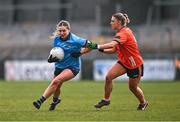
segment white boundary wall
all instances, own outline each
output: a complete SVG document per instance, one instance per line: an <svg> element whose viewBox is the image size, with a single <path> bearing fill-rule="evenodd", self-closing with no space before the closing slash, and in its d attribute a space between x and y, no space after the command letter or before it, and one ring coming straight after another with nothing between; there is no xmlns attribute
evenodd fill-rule
<svg viewBox="0 0 180 122"><path fill-rule="evenodd" d="M175 67L174 60L167 60L165 59L161 60L157 59L159 60L145 60L144 63L144 77L143 75L142 80L174 80L175 78ZM105 80L105 75L106 77L107 72L111 66L112 66L118 61L114 60L95 60L93 64L94 68L93 75L95 80ZM126 74L122 76L117 78L117 80L128 80L128 78Z"/></svg>
<svg viewBox="0 0 180 122"><path fill-rule="evenodd" d="M5 64L5 79L8 81L37 81L50 80L53 78L54 68L54 63L49 63L46 61L41 60L37 61L38 60L32 61L21 61L15 60L13 61L6 61ZM142 80L152 80L150 81L157 80L174 80L175 78L175 65L174 60L169 60L163 59L165 60L145 60L144 63L144 75L142 78ZM97 60L93 62L93 70L94 68L93 74L94 80L100 81L105 80L105 77L107 72L109 68L117 62L116 60ZM117 80L128 80L128 78L125 73L125 75L122 76L117 78ZM80 80L81 75L81 71L80 73L72 80Z"/></svg>
<svg viewBox="0 0 180 122"><path fill-rule="evenodd" d="M13 61L6 61L5 64L5 79L8 81L38 81L51 80L53 78L54 72L54 63L49 63L46 61L41 60L27 61L29 60L25 61L26 60L22 61L15 60ZM79 80L80 78L81 73L79 73L73 80Z"/></svg>

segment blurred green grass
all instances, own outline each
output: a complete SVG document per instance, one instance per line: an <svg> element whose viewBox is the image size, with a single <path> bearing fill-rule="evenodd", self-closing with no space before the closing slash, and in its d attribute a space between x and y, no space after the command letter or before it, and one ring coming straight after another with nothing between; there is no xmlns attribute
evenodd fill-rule
<svg viewBox="0 0 180 122"><path fill-rule="evenodd" d="M0 121L180 121L180 115L179 117L180 109L180 81L153 82L149 82L141 81L141 87L143 90L146 98L149 102L148 108L144 111L137 111L136 109L138 102L129 90L127 82L114 82L114 86L111 101L111 105L98 110L94 108L94 104L98 102L103 96L104 84L103 82L85 81L70 81L63 84L61 97L62 101L55 111L52 112L48 111L49 105L52 99L50 98L43 104L40 110L37 110L33 107L32 102L40 97L47 86L48 86L49 82L10 82L0 81Z"/></svg>

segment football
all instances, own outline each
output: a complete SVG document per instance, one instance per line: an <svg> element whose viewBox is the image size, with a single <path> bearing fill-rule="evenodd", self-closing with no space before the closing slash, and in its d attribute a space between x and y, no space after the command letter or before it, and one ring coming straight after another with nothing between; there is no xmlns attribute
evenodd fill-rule
<svg viewBox="0 0 180 122"><path fill-rule="evenodd" d="M55 47L50 50L50 55L52 55L52 57L55 57L59 59L59 60L63 60L64 58L64 50L62 48L58 47Z"/></svg>

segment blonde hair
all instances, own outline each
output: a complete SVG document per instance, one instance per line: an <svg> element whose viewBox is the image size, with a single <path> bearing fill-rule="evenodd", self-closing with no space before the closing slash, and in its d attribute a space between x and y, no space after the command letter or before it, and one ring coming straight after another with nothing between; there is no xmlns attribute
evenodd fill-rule
<svg viewBox="0 0 180 122"><path fill-rule="evenodd" d="M56 38L59 34L58 28L61 26L65 26L69 31L71 29L70 24L69 22L65 20L61 20L56 26L56 30L51 34L53 35L49 37L52 39Z"/></svg>
<svg viewBox="0 0 180 122"><path fill-rule="evenodd" d="M129 23L130 23L130 20L127 14L120 13L116 13L112 15L114 17L121 22L122 25L125 26Z"/></svg>

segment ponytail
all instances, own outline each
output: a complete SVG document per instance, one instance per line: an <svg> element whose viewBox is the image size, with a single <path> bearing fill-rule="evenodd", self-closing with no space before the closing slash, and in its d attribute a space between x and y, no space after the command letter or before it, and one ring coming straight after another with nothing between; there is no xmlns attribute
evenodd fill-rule
<svg viewBox="0 0 180 122"><path fill-rule="evenodd" d="M129 24L130 22L130 20L127 14L123 14L126 20L126 24Z"/></svg>
<svg viewBox="0 0 180 122"><path fill-rule="evenodd" d="M113 16L114 17L121 22L122 25L125 26L129 23L130 23L130 20L127 14L120 13L117 13L113 14Z"/></svg>

